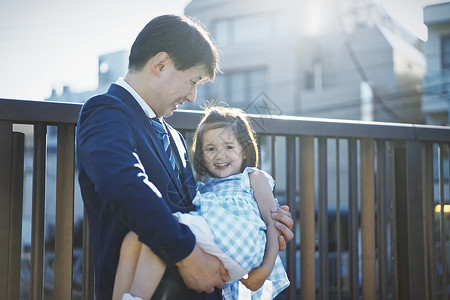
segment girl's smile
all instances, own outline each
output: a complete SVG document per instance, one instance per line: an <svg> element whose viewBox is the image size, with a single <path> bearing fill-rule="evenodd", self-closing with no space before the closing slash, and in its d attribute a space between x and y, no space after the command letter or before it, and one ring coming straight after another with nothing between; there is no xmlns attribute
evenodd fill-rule
<svg viewBox="0 0 450 300"><path fill-rule="evenodd" d="M219 128L215 129L210 129L204 133L203 142L203 153L206 166L210 173L215 177L225 177L242 172L241 171L244 158L245 160L242 147L237 140L235 134L227 128Z"/></svg>

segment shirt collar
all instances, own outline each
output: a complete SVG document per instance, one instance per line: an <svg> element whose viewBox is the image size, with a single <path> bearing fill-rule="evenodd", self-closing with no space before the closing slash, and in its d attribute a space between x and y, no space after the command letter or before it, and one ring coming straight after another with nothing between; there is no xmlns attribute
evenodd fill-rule
<svg viewBox="0 0 450 300"><path fill-rule="evenodd" d="M119 77L115 83L116 84L122 87L128 91L134 98L138 103L143 110L149 119L150 118L156 117L156 114L154 112L141 96L139 95L129 83L127 83L123 77Z"/></svg>

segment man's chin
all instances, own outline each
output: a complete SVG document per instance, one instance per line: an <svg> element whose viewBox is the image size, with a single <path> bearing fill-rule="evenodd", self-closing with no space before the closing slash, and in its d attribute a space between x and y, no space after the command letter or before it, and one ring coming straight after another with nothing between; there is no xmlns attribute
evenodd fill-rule
<svg viewBox="0 0 450 300"><path fill-rule="evenodd" d="M173 115L174 111L175 110L171 110L171 111L164 112L163 117L169 117Z"/></svg>

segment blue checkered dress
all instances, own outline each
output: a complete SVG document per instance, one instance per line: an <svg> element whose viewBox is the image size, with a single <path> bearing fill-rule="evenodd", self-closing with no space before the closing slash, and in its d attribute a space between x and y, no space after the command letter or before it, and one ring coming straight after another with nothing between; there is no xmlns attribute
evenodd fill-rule
<svg viewBox="0 0 450 300"><path fill-rule="evenodd" d="M197 194L193 203L198 209L190 214L203 216L213 233L215 242L221 250L244 268L249 271L261 264L263 260L266 241L266 226L260 215L257 203L253 197L253 191L250 187L249 174L256 168L246 168L242 173L223 178L214 178L205 184L199 183L197 187ZM223 299L272 299L290 284L279 256L277 258L273 271L261 289L251 293L238 281L227 283L223 290ZM264 173L272 189L275 182L269 174Z"/></svg>

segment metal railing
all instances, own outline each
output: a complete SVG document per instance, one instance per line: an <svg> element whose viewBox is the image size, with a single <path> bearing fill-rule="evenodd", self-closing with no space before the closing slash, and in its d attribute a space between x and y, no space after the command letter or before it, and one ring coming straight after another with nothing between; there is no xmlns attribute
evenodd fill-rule
<svg viewBox="0 0 450 300"><path fill-rule="evenodd" d="M273 175L277 183L275 193L279 201L290 206L295 222L294 230L295 238L288 245L284 258L291 285L279 298L300 299L448 299L450 264L450 240L449 235L450 213L449 154L450 128L405 124L367 123L354 121L315 119L295 117L252 115L251 120L258 135L261 154L261 167ZM75 128L81 104L0 99L0 273L0 299L20 299L23 193L25 134L14 129L16 124L31 124L33 137L32 232L30 255L29 293L31 299L44 299L44 275L46 182L47 126L57 126L56 202L53 299L74 299L73 238L74 225L75 147ZM83 235L82 299L93 299L93 267L87 228L85 221ZM200 112L178 111L167 121L181 131L189 141L201 116Z"/></svg>

